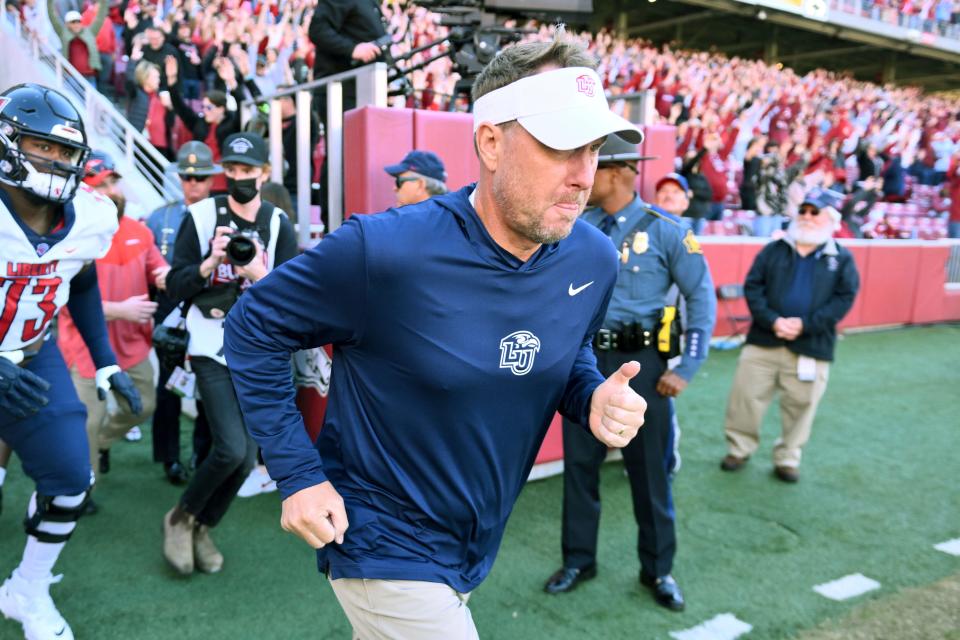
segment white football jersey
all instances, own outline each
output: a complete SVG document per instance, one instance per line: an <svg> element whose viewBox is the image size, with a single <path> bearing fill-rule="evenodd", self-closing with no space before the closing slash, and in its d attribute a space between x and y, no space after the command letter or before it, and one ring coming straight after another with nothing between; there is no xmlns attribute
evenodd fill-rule
<svg viewBox="0 0 960 640"><path fill-rule="evenodd" d="M11 213L0 200L0 351L15 351L25 347L43 336L50 322L68 301L71 281L85 265L107 254L118 225L115 203L82 184L72 202L75 213L75 220L67 235L38 255L38 249L33 246Z"/></svg>

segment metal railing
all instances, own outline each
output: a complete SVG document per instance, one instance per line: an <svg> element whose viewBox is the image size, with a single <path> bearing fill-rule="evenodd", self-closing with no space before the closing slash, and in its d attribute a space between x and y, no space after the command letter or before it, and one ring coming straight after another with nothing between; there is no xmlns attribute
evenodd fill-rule
<svg viewBox="0 0 960 640"><path fill-rule="evenodd" d="M618 95L608 95L608 101L612 110L631 122L640 126L652 124L655 120L654 115L656 92L651 89Z"/></svg>
<svg viewBox="0 0 960 640"><path fill-rule="evenodd" d="M343 219L343 81L356 80L357 106L387 106L388 67L383 63L374 63L243 102L244 124L258 104L269 103L270 109L268 140L273 181L283 183L284 152L282 142L283 125L280 98L294 97L296 109L296 152L297 164L296 201L299 244L303 247L310 245L311 227L310 222L312 149L310 145L311 131L312 91L326 90L326 121L325 125L327 178L326 209L329 232L339 227Z"/></svg>
<svg viewBox="0 0 960 640"><path fill-rule="evenodd" d="M960 242L955 241L951 245L949 257L946 266L946 284L956 286L960 285Z"/></svg>
<svg viewBox="0 0 960 640"><path fill-rule="evenodd" d="M120 113L108 99L101 94L62 56L61 52L50 44L24 34L9 32L26 45L34 60L53 72L56 79L56 89L70 96L81 110L88 134L93 133L106 139L116 147L125 158L128 166L134 169L156 192L157 198L142 197L142 200L168 201L178 199L182 194L178 185L165 178L165 171L171 163L150 142L145 136L131 125L124 114Z"/></svg>

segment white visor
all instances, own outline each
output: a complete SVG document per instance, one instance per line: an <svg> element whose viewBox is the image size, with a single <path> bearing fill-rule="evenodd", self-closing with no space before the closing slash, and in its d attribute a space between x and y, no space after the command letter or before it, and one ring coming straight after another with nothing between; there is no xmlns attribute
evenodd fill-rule
<svg viewBox="0 0 960 640"><path fill-rule="evenodd" d="M501 124L515 119L535 138L548 147L559 150L575 149L614 133L633 145L643 142L643 135L637 126L611 111L604 95L602 83L596 72L586 67L569 67L549 71L523 78L483 96L473 104L474 133L482 123Z"/></svg>

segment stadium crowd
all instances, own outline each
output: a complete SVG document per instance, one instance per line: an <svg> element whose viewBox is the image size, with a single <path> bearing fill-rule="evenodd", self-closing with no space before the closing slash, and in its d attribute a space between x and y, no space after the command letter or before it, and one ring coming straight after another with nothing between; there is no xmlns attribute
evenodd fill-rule
<svg viewBox="0 0 960 640"><path fill-rule="evenodd" d="M668 123L677 127L677 169L687 178L693 193L688 214L697 232L771 234L796 213L802 195L819 187L843 214L845 234L861 237L931 237L960 235L960 199L948 197L960 193L960 103L955 99L924 95L919 89L877 85L818 69L802 76L784 65L657 45L638 39L623 39L605 30L576 34L577 41L601 60L599 70L615 108L624 114L636 106L636 92L655 91L655 110L651 124ZM120 104L133 124L170 160L189 139L207 142L219 159L219 142L242 127L237 104L313 78L328 69L324 43L318 52L317 0L268 0L258 2L187 0L102 2L67 0L8 0L32 31L63 40L64 53L79 71ZM470 108L463 96L454 95L459 77L451 57L432 59L449 48L441 42L450 32L438 14L413 4L393 0L380 3L382 25L371 33L390 33L390 54L407 73L405 82L394 80L393 106L441 110ZM960 10L952 1L866 2L854 6L841 1L838 6L888 20L894 11L900 21L949 32ZM288 190L295 191L294 102L284 103ZM523 28L526 41L552 38L554 26L508 21L505 26ZM352 51L354 65L372 60L381 44L372 51ZM95 44L99 57L77 45L78 40ZM322 164L323 152L314 155L313 164ZM409 51L436 43L413 55ZM47 29L46 13L55 29Z"/></svg>

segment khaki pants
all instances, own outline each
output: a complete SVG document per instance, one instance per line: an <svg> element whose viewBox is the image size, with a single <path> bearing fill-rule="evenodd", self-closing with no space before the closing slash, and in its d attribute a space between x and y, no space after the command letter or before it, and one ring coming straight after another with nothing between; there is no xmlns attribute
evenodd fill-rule
<svg viewBox="0 0 960 640"><path fill-rule="evenodd" d="M782 435L775 443L773 457L775 465L794 468L799 467L802 447L809 439L817 407L826 389L829 375L829 362L817 360L815 381L801 382L797 376L798 356L785 347L768 348L745 344L740 357L726 411L725 432L730 454L742 458L750 457L758 448L761 423L775 393L779 390L782 427Z"/></svg>
<svg viewBox="0 0 960 640"><path fill-rule="evenodd" d="M334 592L353 628L353 640L479 640L467 602L470 594L460 594L445 584L428 582L372 579L342 579L330 580Z"/></svg>
<svg viewBox="0 0 960 640"><path fill-rule="evenodd" d="M95 378L81 378L76 368L72 366L70 373L79 397L87 409L86 429L88 438L92 468L96 471L98 450L109 449L111 445L133 427L147 420L155 410L156 389L154 379L154 372L150 360L147 358L141 362L125 370L133 381L140 394L143 405L143 412L137 416L132 414L126 400L114 394L117 404L117 411L108 415L107 402L98 400Z"/></svg>

